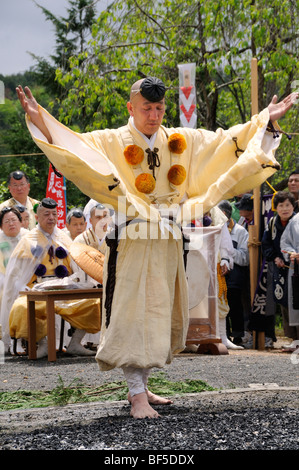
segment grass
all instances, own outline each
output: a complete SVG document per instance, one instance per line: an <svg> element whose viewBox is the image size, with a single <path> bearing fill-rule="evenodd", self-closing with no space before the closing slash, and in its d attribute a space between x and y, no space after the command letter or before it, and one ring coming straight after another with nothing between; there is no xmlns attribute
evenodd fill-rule
<svg viewBox="0 0 299 470"><path fill-rule="evenodd" d="M105 384L98 387L88 387L80 383L78 378L66 387L59 375L58 385L53 389L49 391L38 391L20 390L12 392L0 392L0 411L4 411L16 409L23 409L56 406L63 406L68 404L98 401L114 401L125 400L127 397L128 389L125 382L114 382ZM168 381L163 373L159 373L149 378L149 387L152 392L164 396L182 395L189 393L196 393L215 390L204 382L199 380L187 380L183 382L174 382Z"/></svg>

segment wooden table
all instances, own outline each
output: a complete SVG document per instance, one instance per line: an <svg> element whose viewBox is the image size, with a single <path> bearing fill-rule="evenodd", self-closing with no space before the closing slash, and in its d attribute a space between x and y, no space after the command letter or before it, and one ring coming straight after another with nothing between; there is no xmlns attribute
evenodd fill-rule
<svg viewBox="0 0 299 470"><path fill-rule="evenodd" d="M64 289L35 291L24 291L20 292L20 295L27 295L27 309L28 331L28 353L29 359L36 359L36 333L35 310L35 301L46 301L47 330L48 346L48 361L56 361L56 346L55 323L55 310L54 305L55 301L66 300L91 299L92 298L102 298L102 288L93 288L89 289Z"/></svg>

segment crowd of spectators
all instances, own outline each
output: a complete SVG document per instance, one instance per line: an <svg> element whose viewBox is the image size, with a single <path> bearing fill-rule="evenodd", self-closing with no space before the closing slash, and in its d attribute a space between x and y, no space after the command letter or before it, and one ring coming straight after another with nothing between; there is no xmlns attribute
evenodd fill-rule
<svg viewBox="0 0 299 470"><path fill-rule="evenodd" d="M261 268L265 282L265 289L263 317L257 329L259 332L261 323L265 336L265 348L272 348L277 340L275 332L278 318L281 322L284 336L292 342L284 344L283 349L295 350L299 343L299 306L295 301L296 294L299 290L295 283L297 278L296 274L299 257L299 225L298 220L299 169L289 175L287 188L283 191L275 192L272 199L272 213L261 236ZM254 223L254 215L253 194L244 194L236 202L223 201L218 205L226 214L228 219L227 223L232 237L235 252L234 257L234 267L226 276L229 310L227 317L227 334L235 344L241 345L245 348L253 348L253 331L255 323L252 319L252 305L249 269L248 227ZM238 228L239 241L233 232ZM247 232L247 236L241 231L240 226Z"/></svg>

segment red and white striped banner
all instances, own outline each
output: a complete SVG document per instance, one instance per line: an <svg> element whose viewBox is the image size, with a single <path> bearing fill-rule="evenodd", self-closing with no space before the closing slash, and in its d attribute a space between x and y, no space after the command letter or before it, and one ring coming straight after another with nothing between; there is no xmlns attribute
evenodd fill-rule
<svg viewBox="0 0 299 470"><path fill-rule="evenodd" d="M196 63L191 63L189 64L178 64L179 74L179 98L180 116L180 120L182 127L197 128L196 98L195 76L196 70Z"/></svg>

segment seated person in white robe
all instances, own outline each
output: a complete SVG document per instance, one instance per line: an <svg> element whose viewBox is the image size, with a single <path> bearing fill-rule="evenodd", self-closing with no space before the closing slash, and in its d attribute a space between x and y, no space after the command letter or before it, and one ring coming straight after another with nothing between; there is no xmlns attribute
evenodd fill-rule
<svg viewBox="0 0 299 470"><path fill-rule="evenodd" d="M45 197L37 209L37 216L38 226L27 233L20 241L12 254L6 270L3 298L1 309L2 324L4 336L4 344L9 344L9 338L27 338L28 334L27 321L27 301L26 296L18 296L19 292L27 288L32 288L36 282L42 282L43 280L56 279L59 285L59 280L73 273L72 260L69 254L71 239L61 230L57 228L57 203L51 199ZM75 329L67 349L67 353L75 355L91 355L95 353L85 349L80 343L86 332L95 333L100 330L100 299L82 300L63 302L55 302L55 311ZM36 302L36 333L38 345L37 358L47 356L47 343L46 339L47 327L45 308L45 302Z"/></svg>
<svg viewBox="0 0 299 470"><path fill-rule="evenodd" d="M105 237L111 221L109 209L106 208L100 203L95 202L90 205L90 211L88 214L88 219L90 222L90 227L75 238L73 243L81 243L92 247L104 254L106 249ZM83 342L86 342L89 347L95 347L99 344L100 332L94 335L88 334L83 338ZM97 281L85 273L82 269L78 267L77 271L82 282L91 282L98 286L98 281Z"/></svg>
<svg viewBox="0 0 299 470"><path fill-rule="evenodd" d="M36 223L34 207L39 203L39 201L29 196L30 188L30 183L29 178L23 171L17 170L9 174L7 181L8 187L12 197L0 204L0 209L1 211L4 207L23 206L28 210L29 218L28 227L24 227L30 230L35 227Z"/></svg>
<svg viewBox="0 0 299 470"><path fill-rule="evenodd" d="M106 208L103 204L95 202L94 206L91 207L89 217L90 227L75 238L74 241L76 243L83 243L87 245L91 246L95 248L105 255L106 248L105 239L111 220L109 209Z"/></svg>
<svg viewBox="0 0 299 470"><path fill-rule="evenodd" d="M197 218L199 214L206 213L221 200L250 190L272 175L278 167L274 154L281 138L273 139L273 133L268 131L269 120L274 122L285 114L299 96L296 92L277 104L276 96L267 108L252 118L250 122L217 132L187 128L165 128L162 124L165 112L165 84L154 76L136 81L132 88L127 108L130 115L129 123L118 129L104 129L83 134L75 133L61 124L38 105L29 88L18 87L17 92L22 106L28 116L27 123L34 140L57 169L86 195L127 215L129 225L119 230L119 245L115 247L112 239L105 256L108 269L104 274L104 294L109 301L104 301L101 339L96 358L101 371L118 367L123 369L128 384L131 413L134 418L155 417L160 416L151 405L169 403L166 399L151 394L146 386L151 367L163 367L172 360L174 354L184 349L188 326L188 294L179 224ZM165 219L159 210L174 206L180 208L173 218ZM245 151L239 156L236 152L236 138L239 148Z"/></svg>

